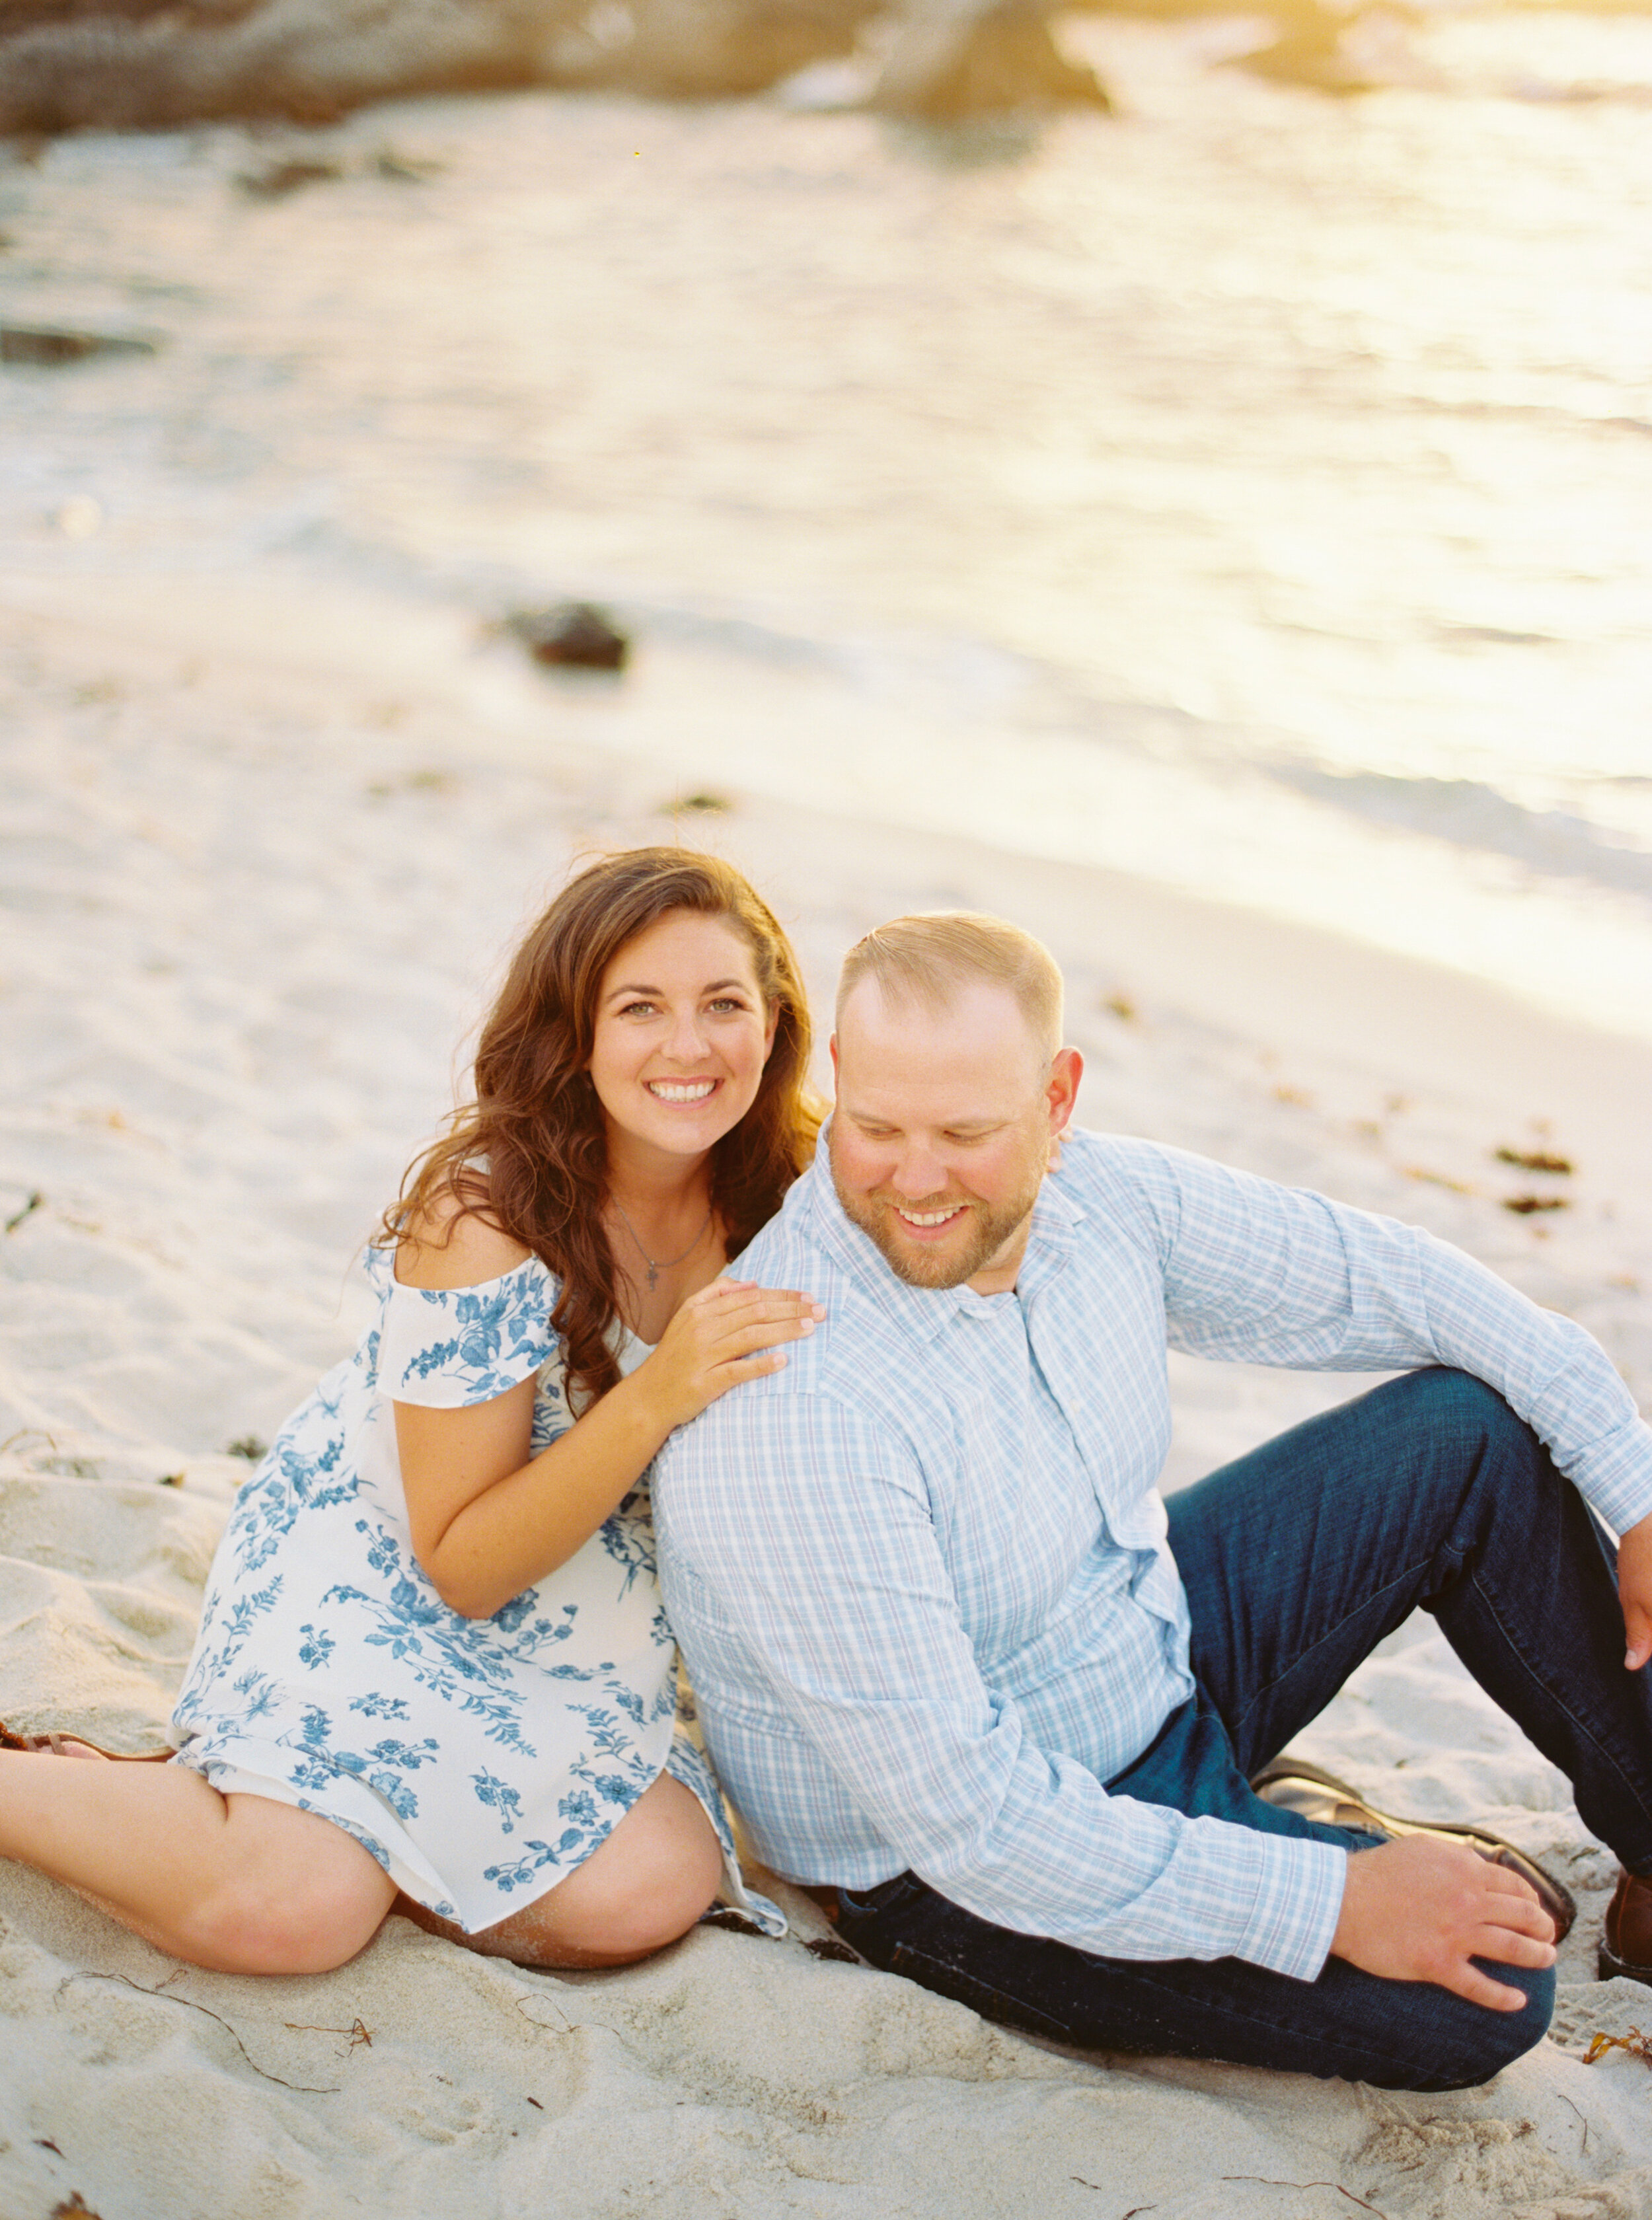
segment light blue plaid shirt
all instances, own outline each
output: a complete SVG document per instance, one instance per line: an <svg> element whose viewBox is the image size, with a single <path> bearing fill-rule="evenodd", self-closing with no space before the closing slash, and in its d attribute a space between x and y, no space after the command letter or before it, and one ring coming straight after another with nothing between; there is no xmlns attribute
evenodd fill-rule
<svg viewBox="0 0 1652 2220"><path fill-rule="evenodd" d="M1619 1531L1652 1509L1652 1437L1603 1351L1580 1326L1538 1308L1471 1259L1421 1232L1148 1143L1074 1133L1043 1188L1014 1292L919 1291L899 1281L838 1203L825 1151L738 1263L741 1276L816 1294L828 1315L780 1373L732 1390L671 1439L653 1483L666 1596L716 1763L764 1862L790 1879L864 1888L908 1868L955 1902L998 1924L1126 1959L1237 1956L1302 1979L1320 1970L1337 1919L1345 1859L1336 1848L1185 1816L1105 1791L1191 1692L1187 1608L1155 1485L1171 1435L1165 1348L1313 1369L1387 1369L1441 1363L1474 1372L1506 1394L1604 1518Z"/></svg>

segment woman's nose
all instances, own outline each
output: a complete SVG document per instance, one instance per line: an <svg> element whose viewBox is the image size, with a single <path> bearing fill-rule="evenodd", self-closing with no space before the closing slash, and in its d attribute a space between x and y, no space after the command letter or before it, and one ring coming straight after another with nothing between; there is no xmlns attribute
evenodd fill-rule
<svg viewBox="0 0 1652 2220"><path fill-rule="evenodd" d="M670 1024L665 1051L675 1061L692 1063L701 1059L705 1052L705 1037L698 1011L685 1011L676 1014Z"/></svg>

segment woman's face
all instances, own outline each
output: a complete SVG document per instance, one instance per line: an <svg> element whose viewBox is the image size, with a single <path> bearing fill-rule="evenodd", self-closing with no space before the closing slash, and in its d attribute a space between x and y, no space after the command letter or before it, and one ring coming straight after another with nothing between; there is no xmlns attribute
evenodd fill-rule
<svg viewBox="0 0 1652 2220"><path fill-rule="evenodd" d="M607 1119L611 1144L620 1136L673 1157L701 1156L736 1125L754 1101L775 1033L776 1018L764 1009L750 948L743 935L724 920L689 911L670 914L626 945L608 966L600 986L589 1070Z"/></svg>

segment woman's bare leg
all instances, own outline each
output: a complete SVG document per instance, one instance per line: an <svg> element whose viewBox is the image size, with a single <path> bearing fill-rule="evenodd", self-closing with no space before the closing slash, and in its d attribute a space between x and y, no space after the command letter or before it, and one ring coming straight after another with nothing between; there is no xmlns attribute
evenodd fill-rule
<svg viewBox="0 0 1652 2220"><path fill-rule="evenodd" d="M371 1939L395 1899L395 1886L363 1847L321 1817L251 1794L222 1794L184 1766L82 1762L59 1755L0 1752L0 1855L18 1860L76 1889L158 1948L214 1971L304 1974L329 1969L350 1959Z"/></svg>
<svg viewBox="0 0 1652 2220"><path fill-rule="evenodd" d="M654 1781L592 1855L552 1889L495 1925L471 1935L403 1896L395 1907L418 1924L482 1954L504 1956L521 1964L554 1969L590 1969L627 1964L651 1955L685 1934L713 1901L722 1878L721 1849L707 1813L690 1790L664 1774Z"/></svg>

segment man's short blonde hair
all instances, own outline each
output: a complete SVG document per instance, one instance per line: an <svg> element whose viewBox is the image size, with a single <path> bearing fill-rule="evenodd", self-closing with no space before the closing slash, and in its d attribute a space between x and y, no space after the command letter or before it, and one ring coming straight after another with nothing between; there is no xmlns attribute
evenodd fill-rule
<svg viewBox="0 0 1652 2220"><path fill-rule="evenodd" d="M1048 949L1032 935L1006 920L988 914L957 911L907 914L870 932L851 948L844 962L835 1008L839 1023L848 997L863 981L871 977L886 998L912 1002L937 1013L949 1008L960 988L974 980L1007 988L1018 1003L1037 1047L1045 1060L1052 1059L1063 1044L1063 987L1061 973Z"/></svg>

